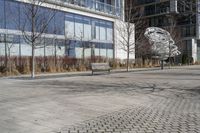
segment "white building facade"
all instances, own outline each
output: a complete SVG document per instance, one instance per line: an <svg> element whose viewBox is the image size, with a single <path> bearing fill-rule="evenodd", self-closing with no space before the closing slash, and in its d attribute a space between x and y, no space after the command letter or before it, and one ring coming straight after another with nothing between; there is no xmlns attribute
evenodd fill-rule
<svg viewBox="0 0 200 133"><path fill-rule="evenodd" d="M119 19L123 20L124 0L47 0L41 4L39 9L41 13L45 15L51 12L55 12L51 19L48 23L48 25L41 37L41 47L37 48L35 51L36 56L50 56L55 54L55 53L59 56L66 56L76 58L83 58L81 57L89 58L93 55L94 56L110 59L117 58L122 59L123 55L117 56L115 48L117 44L117 41L115 29L115 24ZM31 56L31 46L27 42L23 35L21 29L26 21L28 19L24 11L24 7L31 3L29 0L0 0L0 33L1 37L0 46L0 56L4 56L7 51L13 56ZM25 28L26 32L31 32L31 26L27 25Z"/></svg>

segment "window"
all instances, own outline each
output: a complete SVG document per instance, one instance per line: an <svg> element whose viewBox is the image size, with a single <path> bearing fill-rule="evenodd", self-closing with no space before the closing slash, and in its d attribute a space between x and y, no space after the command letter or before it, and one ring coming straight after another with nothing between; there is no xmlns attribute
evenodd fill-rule
<svg viewBox="0 0 200 133"><path fill-rule="evenodd" d="M99 25L100 27L99 26L100 30L100 40L106 40L106 22L104 21L100 21Z"/></svg>
<svg viewBox="0 0 200 133"><path fill-rule="evenodd" d="M95 26L94 29L95 27L94 32L95 30L94 34L95 32L94 37L94 38L98 40L100 39L100 29L99 22L100 21L96 20L94 22L95 24Z"/></svg>
<svg viewBox="0 0 200 133"><path fill-rule="evenodd" d="M113 41L113 23L111 22L107 22L107 40L109 41Z"/></svg>
<svg viewBox="0 0 200 133"><path fill-rule="evenodd" d="M54 19L55 23L55 33L60 35L64 35L64 30L65 26L64 21L65 23L64 18L64 14L65 16L64 12L57 12L55 15L55 21Z"/></svg>
<svg viewBox="0 0 200 133"><path fill-rule="evenodd" d="M20 7L20 29L23 30L27 31L31 31L31 22L28 18L28 15L26 13L28 12L27 8L31 8L29 6L31 5L25 4L21 4Z"/></svg>
<svg viewBox="0 0 200 133"><path fill-rule="evenodd" d="M20 10L19 6L19 3L15 2L6 1L5 5L6 23L6 28L9 29L19 29L19 10L20 12L19 8Z"/></svg>
<svg viewBox="0 0 200 133"><path fill-rule="evenodd" d="M79 39L82 38L83 38L83 17L79 15L75 15L75 36L79 38Z"/></svg>
<svg viewBox="0 0 200 133"><path fill-rule="evenodd" d="M84 39L89 40L91 40L91 35L92 37L91 30L92 30L91 19L88 17L84 17L84 21L83 19L84 25Z"/></svg>
<svg viewBox="0 0 200 133"><path fill-rule="evenodd" d="M196 26L194 25L185 25L181 27L182 32L181 33L182 37L191 37L196 35Z"/></svg>
<svg viewBox="0 0 200 133"><path fill-rule="evenodd" d="M73 38L75 36L74 31L75 28L74 23L74 15L69 13L66 13L65 18L66 22L65 20L65 35L70 38Z"/></svg>
<svg viewBox="0 0 200 133"><path fill-rule="evenodd" d="M111 43L106 44L107 46L107 58L113 58L113 44Z"/></svg>
<svg viewBox="0 0 200 133"><path fill-rule="evenodd" d="M100 43L100 56L103 57L107 57L107 53L106 44L104 43Z"/></svg>
<svg viewBox="0 0 200 133"><path fill-rule="evenodd" d="M151 6L146 6L145 9L145 15L151 15L155 14L155 9L156 11L155 6L156 5L149 5Z"/></svg>
<svg viewBox="0 0 200 133"><path fill-rule="evenodd" d="M5 21L4 16L4 1L1 0L0 3L0 28L4 28L4 19Z"/></svg>
<svg viewBox="0 0 200 133"><path fill-rule="evenodd" d="M36 30L39 32L47 26L45 33L54 34L55 34L56 31L54 23L55 23L55 15L54 17L55 12L53 10L46 8L39 8L38 13L37 15L39 19L38 21L38 25L41 25L41 23L45 25L41 26L38 26L40 27Z"/></svg>

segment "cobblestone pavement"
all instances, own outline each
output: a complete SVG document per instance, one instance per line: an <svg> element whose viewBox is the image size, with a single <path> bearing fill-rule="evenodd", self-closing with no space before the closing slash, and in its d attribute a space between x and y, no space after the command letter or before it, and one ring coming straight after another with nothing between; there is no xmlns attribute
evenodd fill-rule
<svg viewBox="0 0 200 133"><path fill-rule="evenodd" d="M106 75L84 76L40 79L36 80L12 79L0 79L0 132L5 133L90 133L166 133L164 132L173 133L173 132L180 133L184 132L191 133L200 133L200 66L191 66L177 69L148 71L143 72L117 73Z"/></svg>
<svg viewBox="0 0 200 133"><path fill-rule="evenodd" d="M172 132L185 133L183 132L192 133L200 133L200 116L199 112L200 108L199 101L193 102L195 101L185 100L178 98L176 99L158 99L158 101L148 105L144 106L140 106L128 108L102 116L98 117L95 119L86 121L83 123L61 131L64 133L93 133L97 132L102 133L152 133L156 132L157 133Z"/></svg>
<svg viewBox="0 0 200 133"><path fill-rule="evenodd" d="M168 80L172 82L171 79L167 79L164 83L157 80L156 84L155 80L149 79L147 82L139 81L137 83L130 81L124 81L122 80L115 85L121 89L126 87L126 90L121 90L121 93L125 93L129 95L137 95L144 94L143 97L148 97L149 100L134 106L114 112L89 120L85 121L84 122L66 129L63 129L62 133L119 133L163 133L167 132L174 133L172 132L181 133L200 133L200 86L193 87L192 82L187 85L178 81L174 86ZM190 73L193 69L186 69L182 70L165 70L163 74L168 75L182 75L183 79L187 80L187 77L186 75L191 74L193 79L189 79L188 80L192 80L197 77L199 78L195 80L199 80L200 73ZM146 75L150 74L160 75L158 71L154 72L147 72Z"/></svg>

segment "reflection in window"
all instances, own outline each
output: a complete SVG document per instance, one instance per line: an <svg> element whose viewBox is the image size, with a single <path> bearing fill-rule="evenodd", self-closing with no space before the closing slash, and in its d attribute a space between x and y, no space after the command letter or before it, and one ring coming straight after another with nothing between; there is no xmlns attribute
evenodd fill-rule
<svg viewBox="0 0 200 133"><path fill-rule="evenodd" d="M28 18L27 20L27 16L26 12L27 14L27 9L31 7L28 7L31 5L25 4L21 4L20 7L20 29L23 30L27 31L31 31L31 22L30 22Z"/></svg>
<svg viewBox="0 0 200 133"><path fill-rule="evenodd" d="M99 26L100 24L100 40L106 40L106 25L105 21L100 21Z"/></svg>
<svg viewBox="0 0 200 133"><path fill-rule="evenodd" d="M105 43L101 43L100 46L100 56L103 57L107 57L107 53L106 44Z"/></svg>
<svg viewBox="0 0 200 133"><path fill-rule="evenodd" d="M83 40L82 40L86 47L85 51L85 55L91 56L91 43L95 44L95 52L96 56L113 57L113 52L112 47L113 35L113 23L108 21L104 21L100 19L96 19L89 17L78 15L72 13L68 13L60 11L56 11L54 18L48 23L45 33L55 34L60 35L66 35L67 39L71 39L69 44L67 48L61 48L60 53L58 54L65 53L68 55L74 56L78 53L75 53L75 49L79 49L83 46L79 43L81 35ZM6 16L4 16L4 1L0 0L0 28L4 28L4 20L6 20L6 28L9 29L22 29L27 31L31 31L31 20L26 18L31 16L27 15L27 10L32 5L22 3L20 2L6 1ZM54 39L49 36L46 36L43 42L46 46L46 55L50 55L54 54ZM19 50L21 55L31 55L31 47L27 43L21 35ZM40 19L48 18L55 13L50 8L39 7L39 13ZM56 43L61 47L66 47L63 44L64 40ZM37 25L40 25L36 29L36 31L40 31L42 27L38 21ZM45 49L39 49L37 54L43 53ZM77 38L76 42L74 39L75 35ZM20 42L17 39L13 42Z"/></svg>
<svg viewBox="0 0 200 133"><path fill-rule="evenodd" d="M99 31L100 33L99 21L97 19L95 22L95 33L94 38L98 40L100 39L99 35L100 35Z"/></svg>
<svg viewBox="0 0 200 133"><path fill-rule="evenodd" d="M54 12L55 11L44 8L40 8L39 12L37 13L39 13L38 18L39 16L39 23L43 22L45 26L46 24L47 25L46 32L46 33L53 34L55 33L55 28L54 24L55 20L55 17L52 16L54 16ZM43 26L41 26L41 30L42 29L45 27ZM40 30L40 29L38 29L38 33ZM42 14L44 15L41 15ZM53 19L50 19L51 18Z"/></svg>
<svg viewBox="0 0 200 133"><path fill-rule="evenodd" d="M64 30L63 29L65 28L64 21L64 14L65 16L64 12L57 12L55 15L55 33L60 35L64 35Z"/></svg>
<svg viewBox="0 0 200 133"><path fill-rule="evenodd" d="M6 19L6 28L11 29L19 29L19 8L20 10L19 5L17 2L14 2L6 1L5 5Z"/></svg>
<svg viewBox="0 0 200 133"><path fill-rule="evenodd" d="M91 19L88 17L84 17L84 39L89 40L91 40L91 36L92 36L91 32L92 28L91 23Z"/></svg>
<svg viewBox="0 0 200 133"><path fill-rule="evenodd" d="M65 21L66 19L65 24L65 35L70 38L73 38L75 34L74 33L75 28L74 23L74 15L69 13L68 12L65 16Z"/></svg>
<svg viewBox="0 0 200 133"><path fill-rule="evenodd" d="M79 15L76 15L74 16L75 20L75 36L79 38L79 39L82 38L83 38L83 17Z"/></svg>
<svg viewBox="0 0 200 133"><path fill-rule="evenodd" d="M109 41L113 41L113 27L112 24L113 26L112 22L107 22L107 40Z"/></svg>
<svg viewBox="0 0 200 133"><path fill-rule="evenodd" d="M4 19L5 21L4 16L4 1L0 1L0 28L4 28Z"/></svg>

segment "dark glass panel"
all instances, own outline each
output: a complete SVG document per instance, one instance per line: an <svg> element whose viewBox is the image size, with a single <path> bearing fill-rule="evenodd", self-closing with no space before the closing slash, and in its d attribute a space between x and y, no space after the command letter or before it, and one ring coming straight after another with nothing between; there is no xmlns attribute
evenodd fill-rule
<svg viewBox="0 0 200 133"><path fill-rule="evenodd" d="M64 18L65 16L64 12L57 12L55 15L55 28L54 26L55 30L55 33L60 35L64 35L65 23L64 19L66 18Z"/></svg>
<svg viewBox="0 0 200 133"><path fill-rule="evenodd" d="M6 24L6 28L9 29L19 29L19 16L20 12L19 3L16 2L6 1L5 4Z"/></svg>
<svg viewBox="0 0 200 133"><path fill-rule="evenodd" d="M4 19L5 21L4 16L4 1L2 0L0 0L0 28L4 28Z"/></svg>
<svg viewBox="0 0 200 133"><path fill-rule="evenodd" d="M24 4L20 3L20 29L26 31L31 31L31 19L28 9L30 9L30 5L26 4Z"/></svg>

